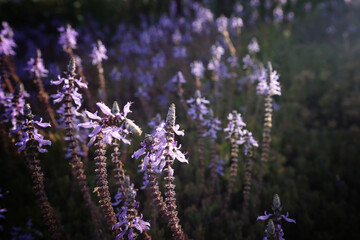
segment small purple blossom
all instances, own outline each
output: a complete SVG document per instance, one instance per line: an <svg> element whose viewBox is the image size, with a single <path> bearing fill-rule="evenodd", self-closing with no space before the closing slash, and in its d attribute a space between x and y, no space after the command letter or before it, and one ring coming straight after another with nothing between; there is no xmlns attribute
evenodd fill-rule
<svg viewBox="0 0 360 240"><path fill-rule="evenodd" d="M60 33L59 43L63 48L65 51L70 48L71 49L76 49L77 47L77 38L78 34L69 24L65 26L67 27L61 26L63 27L58 28L58 30Z"/></svg>
<svg viewBox="0 0 360 240"><path fill-rule="evenodd" d="M40 50L38 50L38 55L36 58L32 58L28 61L26 70L28 70L31 75L32 78L37 77L35 78L47 77L49 72L45 67L43 61L40 54Z"/></svg>
<svg viewBox="0 0 360 240"><path fill-rule="evenodd" d="M238 17L232 17L230 20L230 24L231 28L235 29L238 28L242 28L244 24L243 25L243 21L242 18Z"/></svg>
<svg viewBox="0 0 360 240"><path fill-rule="evenodd" d="M154 56L152 58L152 65L153 69L158 69L164 67L165 61L165 56L164 52L160 51L162 52L160 52Z"/></svg>
<svg viewBox="0 0 360 240"><path fill-rule="evenodd" d="M179 85L186 83L186 81L181 71L178 71L176 75L174 75L174 76L171 80L171 82L177 84L181 84Z"/></svg>
<svg viewBox="0 0 360 240"><path fill-rule="evenodd" d="M30 138L28 133L26 130L26 126L31 122L35 123L34 125L33 138L37 143L37 148L40 153L43 153L48 151L42 146L50 146L52 141L44 139L44 137L39 133L37 128L36 128L35 124L39 127L51 127L50 123L46 123L42 122L42 118L41 117L39 121L30 120L26 118L22 125L16 130L12 131L12 133L16 133L17 132L21 129L23 130L19 140L19 142L14 145L19 146L18 151L19 152L25 150L27 142L31 139Z"/></svg>
<svg viewBox="0 0 360 240"><path fill-rule="evenodd" d="M224 161L220 159L218 162L217 168L216 169L216 173L221 176L224 176L224 167L225 163ZM212 164L209 164L208 168L212 168ZM216 158L219 158L219 156L216 156Z"/></svg>
<svg viewBox="0 0 360 240"><path fill-rule="evenodd" d="M98 44L93 44L93 48L91 53L90 56L92 59L92 63L93 65L97 65L97 64L102 62L104 60L108 59L107 54L106 56L107 50L102 41L98 40L97 43Z"/></svg>
<svg viewBox="0 0 360 240"><path fill-rule="evenodd" d="M228 134L226 138L234 138L234 137L238 138L238 137L243 135L244 128L246 125L243 120L240 113L238 113L235 111L231 112L233 113L229 113L227 118L229 121L227 127L223 130ZM237 140L239 139L234 139Z"/></svg>
<svg viewBox="0 0 360 240"><path fill-rule="evenodd" d="M139 127L134 124L132 120L126 118L127 114L131 112L130 107L133 102L128 102L124 107L121 113L117 103L118 102L114 102L112 110L102 102L98 102L97 105L105 116L101 118L97 113L98 112L92 113L86 110L85 109L85 113L90 120L90 121L83 123L79 124L80 127L87 128L91 128L94 130L89 134L90 140L87 146L91 146L95 141L97 134L101 132L104 134L103 140L106 144L111 145L114 139L120 140L126 144L130 144L130 141L125 137L131 132L140 135L141 131Z"/></svg>
<svg viewBox="0 0 360 240"><path fill-rule="evenodd" d="M72 99L77 107L75 108L78 109L81 107L82 101L82 96L78 91L78 87L79 87L82 88L87 88L87 83L82 83L81 79L71 78L68 76L67 78L63 78L59 76L58 75L58 80L52 80L50 81L51 85L58 85L63 84L63 85L60 91L58 89L56 94L54 94L50 95L50 98L54 98L53 103L58 103L63 102L65 95L66 92L70 92ZM78 86L77 88L76 85Z"/></svg>
<svg viewBox="0 0 360 240"><path fill-rule="evenodd" d="M206 131L203 135L203 137L209 137L212 139L217 139L217 132L221 130L221 122L218 118L210 117L210 119L208 119L204 120L204 126L206 127Z"/></svg>
<svg viewBox="0 0 360 240"><path fill-rule="evenodd" d="M202 78L204 75L204 71L205 69L202 62L200 61L195 61L193 62L192 62L190 66L191 68L191 72L194 76L198 78Z"/></svg>
<svg viewBox="0 0 360 240"><path fill-rule="evenodd" d="M216 25L219 32L222 32L227 31L228 22L228 18L222 15L221 17L220 15L220 17L216 19Z"/></svg>
<svg viewBox="0 0 360 240"><path fill-rule="evenodd" d="M249 44L248 46L248 50L250 54L252 54L256 53L260 51L260 48L258 43L256 39L257 38L252 38L252 39Z"/></svg>
<svg viewBox="0 0 360 240"><path fill-rule="evenodd" d="M199 119L202 123L204 120L204 116L208 114L209 112L209 110L207 106L205 105L209 104L209 101L204 98L201 97L201 94L199 90L197 90L195 94L194 98L190 98L190 99L186 101L190 106L188 113L191 117L194 120Z"/></svg>
<svg viewBox="0 0 360 240"><path fill-rule="evenodd" d="M2 214L8 211L4 208L2 210L0 207L0 219L4 219L6 217ZM0 187L0 197L1 199L4 195L3 193L2 195L2 190ZM0 231L3 231L4 230L2 225L0 225Z"/></svg>

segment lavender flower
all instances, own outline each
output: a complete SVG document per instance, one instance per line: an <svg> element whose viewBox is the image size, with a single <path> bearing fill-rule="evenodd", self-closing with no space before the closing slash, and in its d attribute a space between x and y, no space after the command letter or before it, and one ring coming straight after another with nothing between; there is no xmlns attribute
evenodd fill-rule
<svg viewBox="0 0 360 240"><path fill-rule="evenodd" d="M269 61L267 68L267 71L262 71L262 74L259 80L257 87L257 93L260 94L264 94L265 96L270 95L270 96L277 95L281 95L281 89L279 81L278 83L279 76L275 70L273 72L271 64Z"/></svg>
<svg viewBox="0 0 360 240"><path fill-rule="evenodd" d="M244 24L243 25L243 21L242 18L238 17L232 17L230 20L230 24L231 28L235 29L238 28L242 28Z"/></svg>
<svg viewBox="0 0 360 240"><path fill-rule="evenodd" d="M120 232L116 237L116 240L120 239L127 235L128 240L136 239L137 234L135 230L139 231L141 233L146 230L150 230L150 223L143 220L143 215L138 216L137 209L139 207L139 203L135 200L136 196L136 192L134 189L133 184L129 184L130 181L128 177L125 180L126 190L124 198L125 198L124 206L121 207L116 215L118 222L111 228L119 228Z"/></svg>
<svg viewBox="0 0 360 240"><path fill-rule="evenodd" d="M49 140L45 140L43 136L39 133L37 128L34 128L33 139L38 143L37 147L38 151L42 153L46 152L48 151L42 147L48 145L50 146L51 145L51 141ZM23 131L19 141L14 145L19 146L18 151L19 152L25 149L26 145L26 143L30 140L29 137L28 133L25 131ZM32 121L39 127L43 127L41 128L47 127L51 127L50 123L44 123L42 122L42 118L40 118L40 121ZM25 119L24 125L18 127L21 128L25 125L27 125L29 124L29 120L27 119ZM13 133L17 132L15 131L11 132Z"/></svg>
<svg viewBox="0 0 360 240"><path fill-rule="evenodd" d="M253 67L254 65L254 63L249 54L247 54L243 59L243 65L244 63L243 68L246 69L250 67Z"/></svg>
<svg viewBox="0 0 360 240"><path fill-rule="evenodd" d="M79 124L80 127L87 128L93 128L93 131L89 134L90 140L87 146L91 146L94 142L98 133L102 132L104 135L103 141L108 144L111 145L114 139L120 140L126 144L130 144L130 141L126 137L129 132L134 134L141 135L142 131L134 122L126 117L128 113L132 112L130 109L132 102L128 102L124 107L122 112L112 112L112 110L102 102L98 102L96 105L100 108L101 112L106 116L102 118L97 115L97 112L93 113L86 110L84 111L90 120L91 121ZM114 106L116 106L118 102L114 102Z"/></svg>
<svg viewBox="0 0 360 240"><path fill-rule="evenodd" d="M14 48L16 47L16 43L14 42L13 35L14 35L13 32L12 28L9 26L7 22L2 22L2 25L3 29L1 29L0 34L0 55L3 55L8 56L13 55L14 57L15 53Z"/></svg>
<svg viewBox="0 0 360 240"><path fill-rule="evenodd" d="M176 75L174 75L174 76L171 80L171 82L176 84L180 84L181 87L181 84L186 83L186 81L181 71L178 71Z"/></svg>
<svg viewBox="0 0 360 240"><path fill-rule="evenodd" d="M68 74L66 78L61 78L63 77L58 76L58 80L53 81L55 80L50 81L51 85L59 85L63 84L63 85L60 91L58 90L56 94L54 94L50 95L50 98L54 98L53 102L56 103L62 102L67 92L68 93L69 93L72 99L76 106L76 110L77 110L81 107L82 101L82 96L78 91L78 87L87 89L87 83L82 83L81 78L79 79L74 78L71 73L74 73L75 71L74 69L70 69L71 67L76 68L75 61L73 58L73 66L69 65Z"/></svg>
<svg viewBox="0 0 360 240"><path fill-rule="evenodd" d="M200 61L193 61L195 62L191 63L190 68L191 66L191 72L194 76L198 78L202 78L204 74L204 70L205 70L202 62Z"/></svg>
<svg viewBox="0 0 360 240"><path fill-rule="evenodd" d="M256 39L257 38L252 38L252 39L249 44L248 46L248 50L250 54L252 54L256 53L260 51L260 48Z"/></svg>
<svg viewBox="0 0 360 240"><path fill-rule="evenodd" d="M165 60L165 56L164 52L160 52L153 57L152 58L152 65L153 69L155 69L156 71L156 69L164 67Z"/></svg>
<svg viewBox="0 0 360 240"><path fill-rule="evenodd" d="M224 130L228 135L227 134L226 138L233 138L236 136L242 136L244 133L244 129L243 129L246 125L243 121L243 120L240 113L238 113L235 111L231 112L233 113L229 113L227 118L229 121L228 125L227 126ZM237 140L239 139L234 139Z"/></svg>
<svg viewBox="0 0 360 240"><path fill-rule="evenodd" d="M187 51L186 47L182 46L174 46L173 49L173 57L176 58L185 58L187 55Z"/></svg>
<svg viewBox="0 0 360 240"><path fill-rule="evenodd" d="M90 56L92 59L92 64L95 65L96 65L104 60L108 59L107 54L106 56L107 50L103 44L102 41L98 40L97 43L98 44L93 44L93 48L91 53Z"/></svg>
<svg viewBox="0 0 360 240"><path fill-rule="evenodd" d="M59 44L62 46L64 51L66 51L69 49L76 49L77 47L77 38L78 34L69 24L65 26L67 27L61 26L63 27L58 28L58 30L60 33Z"/></svg>
<svg viewBox="0 0 360 240"><path fill-rule="evenodd" d="M220 17L216 19L216 25L219 32L222 32L227 31L228 22L228 18L222 15L221 17L220 15Z"/></svg>
<svg viewBox="0 0 360 240"><path fill-rule="evenodd" d="M217 172L215 173L221 176L224 176L224 167L225 163L224 161L220 159L221 160L217 161L217 166L215 171ZM212 163L208 165L208 168L212 168ZM216 158L219 158L219 156L216 156Z"/></svg>
<svg viewBox="0 0 360 240"><path fill-rule="evenodd" d="M210 115L209 119L205 119L203 123L204 123L204 125L207 129L207 131L201 136L205 137L209 137L214 140L217 139L217 131L221 130L221 122L218 118L214 118L213 115L213 111L210 109L209 111Z"/></svg>
<svg viewBox="0 0 360 240"><path fill-rule="evenodd" d="M110 79L115 82L119 82L121 79L122 73L118 71L118 70L115 66L110 73Z"/></svg>
<svg viewBox="0 0 360 240"><path fill-rule="evenodd" d="M239 145L244 145L244 151L245 155L248 155L250 150L254 147L258 147L259 146L257 141L253 137L251 132L245 129L244 129L241 136L239 140L238 140L235 142Z"/></svg>
<svg viewBox="0 0 360 240"><path fill-rule="evenodd" d="M19 131L19 127L20 123L19 120L20 116L24 114L24 109L23 109L25 102L25 97L29 97L30 95L24 90L24 86L20 81L16 86L13 94L11 93L3 99L4 103L4 112L1 116L2 120L1 122L11 122L12 126L12 130L15 131L15 130Z"/></svg>
<svg viewBox="0 0 360 240"><path fill-rule="evenodd" d="M275 194L273 199L273 203L272 207L273 213L268 215L266 211L265 210L265 215L261 216L260 216L256 219L259 220L264 221L270 219L266 230L265 231L266 236L263 238L266 240L270 239L285 240L284 237L283 239L284 234L281 223L281 220L284 220L288 222L296 223L295 219L290 219L288 216L288 211L285 216L281 214L282 208L280 200L278 194Z"/></svg>
<svg viewBox="0 0 360 240"><path fill-rule="evenodd" d="M36 78L47 77L49 72L45 67L43 61L44 60L40 57L42 56L38 54L39 55L35 58L32 58L28 61L26 70L28 70L31 76L29 77L33 78Z"/></svg>
<svg viewBox="0 0 360 240"><path fill-rule="evenodd" d="M209 112L208 107L205 105L210 103L209 102L209 101L204 98L201 98L201 94L199 90L198 89L195 93L194 98L190 98L190 99L186 101L189 104L191 104L189 109L188 113L191 117L193 120L198 119L201 121L204 121L204 116L208 114Z"/></svg>

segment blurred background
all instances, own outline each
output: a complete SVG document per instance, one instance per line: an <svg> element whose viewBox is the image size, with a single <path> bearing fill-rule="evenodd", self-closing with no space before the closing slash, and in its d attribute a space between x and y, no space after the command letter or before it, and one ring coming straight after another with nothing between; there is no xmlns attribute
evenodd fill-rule
<svg viewBox="0 0 360 240"><path fill-rule="evenodd" d="M234 40L236 48L243 56L251 39L255 37L261 49L256 57L264 62L271 61L280 76L282 95L275 98L276 106L273 119L271 154L266 171L261 202L256 212L252 212L242 234L236 233L236 212L241 210L240 199L240 187L235 192L229 217L215 225L201 226L209 210L204 210L191 203L194 186L187 181L191 174L186 172L186 166L176 166L177 190L180 220L184 225L185 232L193 239L262 239L265 224L255 219L266 210L270 212L273 194L278 193L282 201L284 212L289 212L291 218L296 219L296 224L284 223L285 239L360 239L360 182L358 173L360 166L360 0L296 1L287 1L283 8L283 16L279 22L273 14L274 2L269 14L265 1L205 0L200 4L211 10L215 18L222 15L229 17L238 11L241 3L242 8L239 14L244 22L240 37ZM169 14L170 1L160 0L42 0L0 0L0 21L7 21L14 31L15 40L18 45L14 59L17 72L36 103L36 94L24 69L29 58L34 56L36 48L40 48L50 71L48 78L44 79L45 84L53 93L55 89L49 86L49 81L64 71L68 58L57 43L59 34L57 28L65 24L71 24L79 33L78 51L83 60L84 68L92 91L96 96L96 69L91 69L89 56L92 42L101 39L110 52L118 47L128 29L144 29L157 24L165 14ZM0 207L7 209L6 219L0 219L0 224L6 229L0 232L0 239L11 239L10 228L19 227L26 232L28 218L33 220L32 232L36 239L48 239L35 198L32 192L27 171L22 161L8 154L2 142L0 146L0 187L6 194L0 201ZM50 180L46 182L50 200L58 211L67 230L77 239L91 239L91 224L86 207L81 202L81 195L71 181L70 169L62 156L62 142L55 142L51 152L41 157L44 171ZM246 109L249 114L243 116L257 140L261 142L262 130L262 113L255 117L256 99L251 98L255 91L247 90L243 96L240 89L234 103L237 109ZM190 58L208 59L210 46L217 39L214 33L204 36L196 36L187 46ZM112 87L119 83L108 80L108 94L111 99L118 99L123 104L132 99L134 90L131 86L127 92L127 83L122 80L118 94ZM190 59L179 63L170 61L167 68L157 75L158 80L168 82L178 69L189 69ZM148 119L144 117L139 101L135 99L135 109L132 116L146 132ZM190 124L184 125L186 137L182 141L185 150L196 139L195 128ZM127 161L127 169L137 188L141 186L142 178L137 176L136 169L139 162ZM152 219L150 204L146 203L146 194L139 190L139 200L146 219ZM117 52L113 52L108 61L104 63L105 73L109 74L114 66L124 66L118 63ZM225 141L220 141L217 148L228 166L230 148ZM170 234L161 222L152 239L169 239ZM155 99L150 102L154 105L153 113L158 112L165 118L166 109ZM175 15L182 16L188 1L178 1ZM89 161L87 168L90 185L94 186L94 176L91 172L93 162ZM129 158L142 139L135 139L127 154ZM186 112L179 107L179 121L186 122ZM128 27L117 35L120 23ZM227 106L219 110L225 120ZM190 163L195 150L190 149L188 154ZM188 89L186 99L192 96L194 90ZM135 68L136 62L128 63L129 68ZM191 79L190 73L184 73L187 80ZM50 138L61 140L56 134ZM41 107L37 106L35 111L41 112ZM258 171L255 163L254 174ZM221 185L226 186L225 178Z"/></svg>

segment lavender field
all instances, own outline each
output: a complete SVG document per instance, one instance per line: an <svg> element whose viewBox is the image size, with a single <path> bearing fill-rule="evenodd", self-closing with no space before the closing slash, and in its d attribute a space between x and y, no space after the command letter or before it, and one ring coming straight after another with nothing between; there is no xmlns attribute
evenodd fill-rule
<svg viewBox="0 0 360 240"><path fill-rule="evenodd" d="M199 0L105 0L47 0L1 0L0 8L0 239L24 240L45 239L151 239L155 240L298 239L360 239L360 182L358 177L360 149L360 0L354 0Z"/></svg>

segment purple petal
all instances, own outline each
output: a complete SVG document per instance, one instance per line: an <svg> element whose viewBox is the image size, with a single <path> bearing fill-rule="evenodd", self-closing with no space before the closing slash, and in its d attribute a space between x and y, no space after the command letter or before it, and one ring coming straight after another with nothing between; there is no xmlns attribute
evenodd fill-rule
<svg viewBox="0 0 360 240"><path fill-rule="evenodd" d="M132 102L129 102L124 106L123 110L125 118L126 117L128 113L132 112L130 109L131 104L132 106Z"/></svg>
<svg viewBox="0 0 360 240"><path fill-rule="evenodd" d="M91 119L95 120L99 120L100 122L101 118L97 115L97 110L94 114L86 110L85 109L85 114Z"/></svg>
<svg viewBox="0 0 360 240"><path fill-rule="evenodd" d="M105 103L99 102L97 103L96 104L104 114L108 116L113 116L114 118L114 116L111 111L111 109L104 104Z"/></svg>

